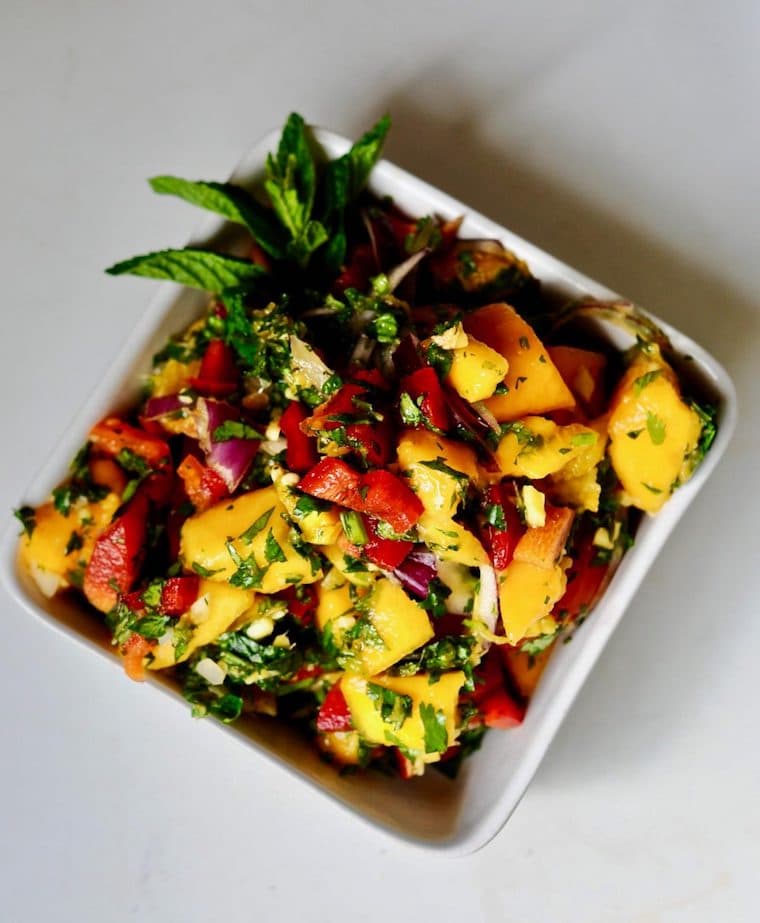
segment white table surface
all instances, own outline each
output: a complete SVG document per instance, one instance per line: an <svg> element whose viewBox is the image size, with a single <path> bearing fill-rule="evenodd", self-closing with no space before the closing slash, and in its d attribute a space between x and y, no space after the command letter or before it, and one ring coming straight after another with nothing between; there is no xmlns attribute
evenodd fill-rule
<svg viewBox="0 0 760 923"><path fill-rule="evenodd" d="M4 429L0 510L16 506L30 477L92 388L153 291L148 281L106 278L101 268L132 253L182 242L194 217L185 205L151 196L143 179L160 172L223 179L245 148L295 108L312 121L355 135L387 109L396 121L387 152L392 158L661 315L706 345L727 365L739 389L742 423L726 459L675 533L581 694L520 807L500 837L476 856L454 861L430 857L386 840L168 701L130 683L106 663L54 635L1 594L0 920L21 921L417 920L427 918L524 923L667 923L758 920L753 879L760 861L760 745L757 719L760 574L757 467L760 444L759 308L760 7L754 2L599 2L390 3L338 0L304 3L5 0L0 6L0 93L3 129L0 147L0 276L3 282L0 388Z"/></svg>

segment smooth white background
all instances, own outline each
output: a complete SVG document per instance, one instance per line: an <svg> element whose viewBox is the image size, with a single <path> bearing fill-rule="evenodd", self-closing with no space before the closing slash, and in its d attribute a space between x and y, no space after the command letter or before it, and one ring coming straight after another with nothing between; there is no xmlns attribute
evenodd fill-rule
<svg viewBox="0 0 760 923"><path fill-rule="evenodd" d="M757 920L754 877L760 860L760 746L757 720L760 572L757 471L760 388L754 366L759 341L760 139L760 7L754 2L407 2L60 2L4 0L0 7L0 97L2 108L0 215L2 469L0 509L10 510L152 294L148 281L106 278L101 268L134 252L182 243L195 218L185 205L151 196L143 180L159 172L223 179L246 147L295 108L322 125L355 135L387 110L396 121L386 153L396 161L656 312L706 345L726 364L738 385L742 420L729 454L672 538L577 701L525 799L503 833L481 853L459 861L429 857L383 838L150 690L133 686L110 665L54 635L0 595L2 666L0 670L0 920L9 921L417 920L421 918L526 923L667 923Z"/></svg>

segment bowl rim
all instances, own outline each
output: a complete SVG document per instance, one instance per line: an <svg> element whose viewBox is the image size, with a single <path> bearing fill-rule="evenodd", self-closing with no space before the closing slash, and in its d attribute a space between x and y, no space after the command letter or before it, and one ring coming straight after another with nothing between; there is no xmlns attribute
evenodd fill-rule
<svg viewBox="0 0 760 923"><path fill-rule="evenodd" d="M646 314L668 334L678 352L691 354L697 366L708 378L720 402L720 424L715 442L691 479L673 495L649 528L643 541L628 551L584 629L583 651L565 675L549 702L514 774L505 782L501 794L477 822L444 838L433 840L387 825L361 811L276 754L243 737L234 727L214 723L268 759L385 835L428 851L464 856L486 845L504 826L524 794L549 745L594 664L673 528L719 463L734 433L738 416L736 389L725 368L708 352L689 337L645 310ZM182 289L172 282L160 284L93 393L84 401L23 493L33 503L42 501L59 480L94 421L115 404L120 385L137 359L143 354L158 322L168 314ZM418 177L384 159L373 170L370 185L390 186L436 202L435 211L449 216L466 215L466 223L477 224L482 236L497 237L529 264L541 263L540 279L548 271L561 283L600 300L621 299L620 295ZM30 596L19 576L17 566L18 532L13 522L5 529L0 548L2 581L13 600L52 629L97 652L118 666L117 659L84 635L67 626ZM277 145L279 131L269 131L247 151L232 174L232 180L262 169L266 154ZM352 143L341 135L319 128L312 129L316 141L331 157L344 153ZM210 214L201 220L189 240L190 244L217 233L226 222ZM162 682L151 682L151 687L178 696Z"/></svg>

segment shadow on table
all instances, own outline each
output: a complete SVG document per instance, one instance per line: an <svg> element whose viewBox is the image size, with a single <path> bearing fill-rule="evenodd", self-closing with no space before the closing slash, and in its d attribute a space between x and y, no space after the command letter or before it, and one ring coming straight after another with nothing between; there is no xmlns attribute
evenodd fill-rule
<svg viewBox="0 0 760 923"><path fill-rule="evenodd" d="M745 356L756 348L758 337L758 309L722 281L663 242L647 238L619 216L603 212L554 179L539 174L526 163L515 160L484 138L481 127L486 117L462 96L462 88L440 85L439 94L451 116L432 114L401 91L375 110L391 112L394 125L385 151L388 158L670 322L713 352L737 379ZM580 694L575 710L561 729L539 773L536 784L573 784L594 776L618 772L631 763L655 760L658 748L678 726L683 715L701 708L702 698L727 680L720 655L714 613L705 605L690 611L687 600L703 594L717 596L709 548L700 549L698 561L691 560L695 530L712 537L708 512L695 503L672 538L662 559L656 563L621 627ZM734 482L743 463L737 439L715 477L724 485ZM674 581L684 586L684 605L680 612L666 613L657 605L657 586L672 600ZM651 701L643 710L657 715L657 733L653 740L651 719L644 725L628 718L627 702L638 704ZM682 644L685 632L708 643ZM676 688L677 702L667 704ZM688 678L701 677L697 685Z"/></svg>

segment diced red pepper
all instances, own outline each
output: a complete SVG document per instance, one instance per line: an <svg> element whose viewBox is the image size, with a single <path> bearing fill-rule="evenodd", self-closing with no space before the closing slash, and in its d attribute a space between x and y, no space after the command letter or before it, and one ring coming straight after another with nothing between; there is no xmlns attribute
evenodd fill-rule
<svg viewBox="0 0 760 923"><path fill-rule="evenodd" d="M389 471L380 469L361 474L341 459L329 457L321 460L301 481L298 486L303 492L373 516L387 522L396 533L404 533L418 521L424 509L418 497L404 481Z"/></svg>
<svg viewBox="0 0 760 923"><path fill-rule="evenodd" d="M594 559L598 549L592 543L593 534L589 533L578 542L578 550L568 573L568 583L563 597L555 604L553 612L564 621L573 621L585 613L594 605L602 590L610 570L610 565L606 563L595 564Z"/></svg>
<svg viewBox="0 0 760 923"><path fill-rule="evenodd" d="M404 377L401 382L400 390L409 394L415 404L420 409L428 424L434 428L445 432L450 427L450 420L445 397L440 381L436 372L432 367L426 366Z"/></svg>
<svg viewBox="0 0 760 923"><path fill-rule="evenodd" d="M399 566L411 551L414 546L412 542L401 540L392 540L381 537L377 531L377 520L365 515L363 519L367 536L367 541L361 549L369 561L386 570L393 570Z"/></svg>
<svg viewBox="0 0 760 923"><path fill-rule="evenodd" d="M152 468L158 468L170 462L170 449L165 440L135 427L116 417L109 417L94 426L89 435L90 442L103 453L116 458L120 452L126 450L141 458Z"/></svg>
<svg viewBox="0 0 760 923"><path fill-rule="evenodd" d="M198 597L200 582L199 577L195 575L187 575L167 579L163 586L159 607L162 613L168 615L181 615L188 611Z"/></svg>
<svg viewBox="0 0 760 923"><path fill-rule="evenodd" d="M300 402L292 401L280 417L280 428L287 442L286 453L286 464L289 470L300 473L304 473L317 464L319 457L317 453L314 439L304 433L301 429L301 424L310 416L305 408Z"/></svg>
<svg viewBox="0 0 760 923"><path fill-rule="evenodd" d="M504 688L504 674L500 656L496 648L492 647L473 671L475 687L473 691L465 694L468 699L478 705L495 693Z"/></svg>
<svg viewBox="0 0 760 923"><path fill-rule="evenodd" d="M290 614L303 626L312 625L317 604L317 592L313 585L291 586L277 595L286 601Z"/></svg>
<svg viewBox="0 0 760 923"><path fill-rule="evenodd" d="M505 525L504 530L488 523L483 525L483 541L490 555L494 568L498 571L506 570L513 557L515 549L520 539L526 530L521 520L515 503L513 487L509 484L493 485L486 491L485 498L486 508L493 506L500 507L503 514Z"/></svg>
<svg viewBox="0 0 760 923"><path fill-rule="evenodd" d="M212 469L202 464L195 456L188 454L177 468L177 473L184 483L186 494L197 511L201 512L214 505L228 495L227 487L221 476Z"/></svg>
<svg viewBox="0 0 760 923"><path fill-rule="evenodd" d="M145 609L145 604L142 595L142 591L138 590L126 594L121 598L125 606L134 612L139 612Z"/></svg>
<svg viewBox="0 0 760 923"><path fill-rule="evenodd" d="M339 417L343 418L359 416L360 412L353 399L361 400L366 397L368 392L363 385L349 383L344 385L327 401L315 408L313 415L305 418L302 427L303 432L314 436L320 432L333 430L346 425L345 420L333 419Z"/></svg>
<svg viewBox="0 0 760 923"><path fill-rule="evenodd" d="M366 290L370 278L378 272L378 267L373 248L370 244L361 243L355 246L350 254L346 264L333 284L333 291L341 296L349 287L362 291Z"/></svg>
<svg viewBox="0 0 760 923"><path fill-rule="evenodd" d="M346 433L347 441L353 450L363 458L367 465L381 467L390 463L394 455L393 430L390 418L386 416L381 420L372 424L351 424L346 427Z"/></svg>
<svg viewBox="0 0 760 923"><path fill-rule="evenodd" d="M361 369L361 368L349 372L348 377L353 382L368 384L372 387L381 390L388 390L389 385L382 373L377 369Z"/></svg>
<svg viewBox="0 0 760 923"><path fill-rule="evenodd" d="M300 490L315 497L355 509L363 502L359 492L363 477L347 463L338 458L326 457L319 461L316 466L307 473L298 485Z"/></svg>
<svg viewBox="0 0 760 923"><path fill-rule="evenodd" d="M317 717L317 730L324 732L347 731L352 729L352 722L349 707L339 683L335 683L327 694L319 710Z"/></svg>
<svg viewBox="0 0 760 923"><path fill-rule="evenodd" d="M525 706L514 700L504 688L493 692L480 702L479 707L483 722L487 727L505 729L512 728L522 723L525 713Z"/></svg>
<svg viewBox="0 0 760 923"><path fill-rule="evenodd" d="M395 747L394 750L394 755L396 760L399 776L402 780L408 780L417 775L414 764L399 748Z"/></svg>
<svg viewBox="0 0 760 923"><path fill-rule="evenodd" d="M424 511L422 503L406 482L389 471L379 469L367 472L363 477L361 486L365 493L360 510L385 521L398 533L404 533L414 526Z"/></svg>
<svg viewBox="0 0 760 923"><path fill-rule="evenodd" d="M230 394L238 389L240 381L240 375L233 349L218 338L210 341L204 353L198 375L190 379L190 383L194 389L205 395L218 397Z"/></svg>
<svg viewBox="0 0 760 923"><path fill-rule="evenodd" d="M111 523L97 539L85 572L83 588L86 597L93 606L103 612L109 611L115 604L119 595L127 594L138 578L143 555L147 531L148 501L144 494L138 492L120 516Z"/></svg>

